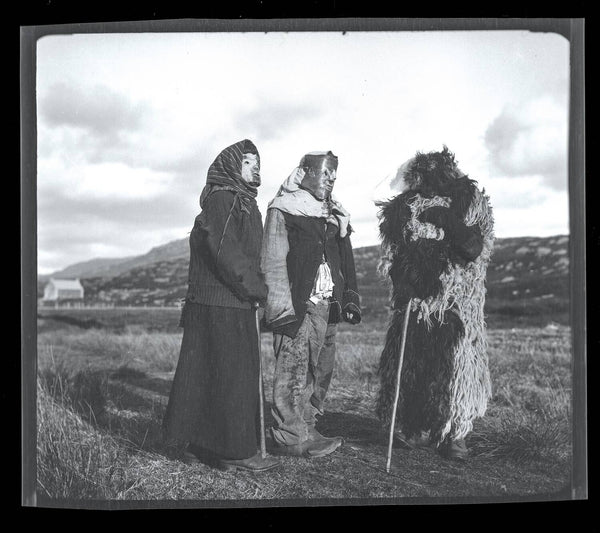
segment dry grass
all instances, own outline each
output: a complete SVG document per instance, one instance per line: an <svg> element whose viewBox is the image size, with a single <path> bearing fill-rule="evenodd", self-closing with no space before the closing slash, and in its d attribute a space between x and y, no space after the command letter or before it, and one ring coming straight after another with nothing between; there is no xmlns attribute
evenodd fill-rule
<svg viewBox="0 0 600 533"><path fill-rule="evenodd" d="M521 461L544 461L569 468L571 453L571 356L569 332L567 328L550 328L496 331L490 336L490 368L493 378L494 396L486 417L478 421L471 436L471 443L476 454L495 457L506 457Z"/></svg>
<svg viewBox="0 0 600 533"><path fill-rule="evenodd" d="M42 494L56 498L96 498L103 499L117 497L128 488L127 469L127 449L112 436L95 431L74 409L61 378L57 376L55 383L38 381L37 420L38 484Z"/></svg>
<svg viewBox="0 0 600 533"><path fill-rule="evenodd" d="M385 450L372 409L378 385L376 371L386 331L359 327L341 327L338 336L338 360L331 387L330 413L323 418L329 432L345 434L348 443L340 452L317 461L285 458L284 468L264 476L243 473L231 474L201 465L190 467L179 461L180 448L162 440L161 423L172 375L178 358L181 333L150 332L139 326L118 331L65 329L40 333L38 340L39 383L38 392L38 473L40 493L52 498L139 499L201 499L205 500L417 496L462 494L498 494L509 478L516 491L523 493L567 483L571 453L570 368L570 341L568 327L513 330L493 330L489 332L489 352L494 394L486 417L477 421L468 441L474 456L470 469L457 477L456 467L433 456L395 452L407 472L390 476L382 472ZM268 399L273 369L273 354L269 333L262 336L265 385Z"/></svg>

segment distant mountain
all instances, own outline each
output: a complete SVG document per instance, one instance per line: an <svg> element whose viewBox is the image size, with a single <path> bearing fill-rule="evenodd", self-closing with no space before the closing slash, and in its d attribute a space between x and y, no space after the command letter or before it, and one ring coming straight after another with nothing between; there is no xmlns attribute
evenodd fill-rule
<svg viewBox="0 0 600 533"><path fill-rule="evenodd" d="M568 236L560 235L551 237L525 237L497 239L488 272L486 310L497 322L503 320L515 321L515 316L528 316L529 323L537 321L544 324L550 321L568 323L569 283ZM175 306L186 295L189 258L188 238L157 246L141 256L117 259L100 259L72 265L52 276L57 277L80 277L88 303L140 306ZM379 276L377 271L380 255L380 246L370 246L355 249L357 278L365 316L386 318L389 302L389 282ZM43 291L43 280L39 279L38 290L40 296Z"/></svg>
<svg viewBox="0 0 600 533"><path fill-rule="evenodd" d="M188 239L184 238L170 242L166 244L155 247L145 254L137 256L132 256L120 258L99 258L74 264L69 266L64 269L45 276L39 276L39 279L44 281L50 278L78 278L82 279L91 278L111 278L124 273L134 268L152 264L158 261L176 259L174 258L188 257L189 253L189 248Z"/></svg>
<svg viewBox="0 0 600 533"><path fill-rule="evenodd" d="M98 258L82 262L76 263L65 268L48 275L41 275L37 278L41 281L46 281L51 278L59 279L93 277L110 277L118 270L118 266L136 257L134 255L129 257L115 258Z"/></svg>

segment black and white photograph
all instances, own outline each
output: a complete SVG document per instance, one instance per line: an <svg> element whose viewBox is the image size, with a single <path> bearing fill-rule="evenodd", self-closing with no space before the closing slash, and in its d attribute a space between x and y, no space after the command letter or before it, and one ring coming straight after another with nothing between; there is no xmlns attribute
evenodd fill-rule
<svg viewBox="0 0 600 533"><path fill-rule="evenodd" d="M23 505L65 508L275 507L536 502L587 499L584 192L583 19L504 20L348 19L314 21L186 20L22 27L22 163L22 262L25 267L21 314L30 328L22 343L23 466L30 475Z"/></svg>

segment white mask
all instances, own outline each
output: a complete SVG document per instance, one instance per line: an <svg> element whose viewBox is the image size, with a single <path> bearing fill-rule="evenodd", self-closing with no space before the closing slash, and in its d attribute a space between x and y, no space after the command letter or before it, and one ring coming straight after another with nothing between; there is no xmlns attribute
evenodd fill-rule
<svg viewBox="0 0 600 533"><path fill-rule="evenodd" d="M257 155L252 153L244 153L242 161L241 176L244 181L255 186L259 186L261 182L260 173L260 167Z"/></svg>

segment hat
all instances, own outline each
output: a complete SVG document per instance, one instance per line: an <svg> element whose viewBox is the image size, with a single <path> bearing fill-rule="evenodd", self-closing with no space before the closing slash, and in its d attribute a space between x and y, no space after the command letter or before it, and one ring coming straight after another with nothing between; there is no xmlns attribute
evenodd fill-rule
<svg viewBox="0 0 600 533"><path fill-rule="evenodd" d="M325 152L323 151L316 151L305 154L302 158L299 164L299 168L312 168L321 171L326 169L333 170L337 170L338 162L338 158L330 151Z"/></svg>

